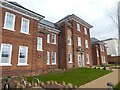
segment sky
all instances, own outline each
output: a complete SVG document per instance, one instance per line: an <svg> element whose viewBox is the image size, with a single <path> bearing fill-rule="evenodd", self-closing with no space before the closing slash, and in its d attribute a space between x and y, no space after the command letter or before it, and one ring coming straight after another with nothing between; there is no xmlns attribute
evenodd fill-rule
<svg viewBox="0 0 120 90"><path fill-rule="evenodd" d="M117 2L120 0L8 0L11 1L15 1L28 9L29 9L46 17L45 18L45 19L50 21L54 23L58 21L66 16L70 14L74 14L76 15L93 26L92 30L91 28L90 31L91 37L94 37L100 40L102 40L110 38L117 38L118 36L117 26L114 21L115 20L116 22L117 18L116 19L117 11Z"/></svg>

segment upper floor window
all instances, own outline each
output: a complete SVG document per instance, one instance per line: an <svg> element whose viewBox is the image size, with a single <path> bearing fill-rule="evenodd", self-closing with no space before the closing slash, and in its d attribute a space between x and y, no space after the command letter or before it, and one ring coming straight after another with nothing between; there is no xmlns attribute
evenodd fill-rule
<svg viewBox="0 0 120 90"><path fill-rule="evenodd" d="M27 65L28 55L28 47L26 46L19 46L19 50L18 61L18 65Z"/></svg>
<svg viewBox="0 0 120 90"><path fill-rule="evenodd" d="M88 28L84 27L84 32L87 36L87 29Z"/></svg>
<svg viewBox="0 0 120 90"><path fill-rule="evenodd" d="M52 34L52 44L56 44L56 34Z"/></svg>
<svg viewBox="0 0 120 90"><path fill-rule="evenodd" d="M81 46L81 39L82 38L78 37L78 46Z"/></svg>
<svg viewBox="0 0 120 90"><path fill-rule="evenodd" d="M68 56L68 62L71 63L72 63L72 53L69 53Z"/></svg>
<svg viewBox="0 0 120 90"><path fill-rule="evenodd" d="M47 51L47 65L51 64L50 63L50 53L51 52Z"/></svg>
<svg viewBox="0 0 120 90"><path fill-rule="evenodd" d="M80 25L81 24L77 23L77 31L80 31Z"/></svg>
<svg viewBox="0 0 120 90"><path fill-rule="evenodd" d="M30 21L28 19L24 18L22 18L21 27L21 33L28 34L29 34L29 23Z"/></svg>
<svg viewBox="0 0 120 90"><path fill-rule="evenodd" d="M89 64L90 64L89 54L86 54L86 63Z"/></svg>
<svg viewBox="0 0 120 90"><path fill-rule="evenodd" d="M68 35L68 45L71 45L71 36Z"/></svg>
<svg viewBox="0 0 120 90"><path fill-rule="evenodd" d="M50 43L50 34L47 34L47 43Z"/></svg>
<svg viewBox="0 0 120 90"><path fill-rule="evenodd" d="M12 49L12 45L10 44L1 44L0 57L0 65L5 66L3 65L7 66L10 66L11 65L11 61Z"/></svg>
<svg viewBox="0 0 120 90"><path fill-rule="evenodd" d="M52 52L52 64L56 64L56 52Z"/></svg>
<svg viewBox="0 0 120 90"><path fill-rule="evenodd" d="M104 51L104 47L105 46L101 45L100 46L101 51Z"/></svg>
<svg viewBox="0 0 120 90"><path fill-rule="evenodd" d="M97 57L99 57L99 53L97 49L96 53L97 51Z"/></svg>
<svg viewBox="0 0 120 90"><path fill-rule="evenodd" d="M42 51L42 38L41 37L37 37L37 49L38 51Z"/></svg>
<svg viewBox="0 0 120 90"><path fill-rule="evenodd" d="M7 12L6 12L5 16L4 27L6 29L14 31L15 21L15 15L11 13Z"/></svg>
<svg viewBox="0 0 120 90"><path fill-rule="evenodd" d="M88 40L85 40L85 43L87 49L88 47Z"/></svg>

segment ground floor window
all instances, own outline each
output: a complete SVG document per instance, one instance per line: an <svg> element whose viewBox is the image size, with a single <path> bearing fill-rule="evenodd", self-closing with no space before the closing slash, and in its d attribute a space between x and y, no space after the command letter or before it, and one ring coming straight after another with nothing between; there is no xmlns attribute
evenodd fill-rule
<svg viewBox="0 0 120 90"><path fill-rule="evenodd" d="M86 63L89 64L90 64L89 54L86 54Z"/></svg>
<svg viewBox="0 0 120 90"><path fill-rule="evenodd" d="M52 64L56 64L56 52L52 52Z"/></svg>
<svg viewBox="0 0 120 90"><path fill-rule="evenodd" d="M0 65L2 66L6 65L5 66L11 65L11 61L12 49L12 45L10 44L1 44L0 57Z"/></svg>
<svg viewBox="0 0 120 90"><path fill-rule="evenodd" d="M47 65L51 64L50 63L50 53L51 52L47 51Z"/></svg>
<svg viewBox="0 0 120 90"><path fill-rule="evenodd" d="M72 63L72 53L69 53L68 56L68 62L71 63Z"/></svg>
<svg viewBox="0 0 120 90"><path fill-rule="evenodd" d="M18 65L27 65L28 53L28 47L26 46L19 46L19 50L18 61Z"/></svg>

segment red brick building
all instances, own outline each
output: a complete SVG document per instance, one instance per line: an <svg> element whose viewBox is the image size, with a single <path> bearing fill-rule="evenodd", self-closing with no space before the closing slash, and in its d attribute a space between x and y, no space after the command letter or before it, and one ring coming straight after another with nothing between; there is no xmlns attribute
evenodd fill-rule
<svg viewBox="0 0 120 90"><path fill-rule="evenodd" d="M43 20L44 16L41 15L34 12L23 7L17 3L4 0L2 0L0 4L1 13L0 16L1 16L0 21L2 21L0 29L2 33L2 40L0 54L0 66L2 66L2 72L3 76L8 75L24 75L41 74L45 71L47 71L51 69L59 69L57 68L67 69L75 67L79 67L88 66L92 65L91 45L90 36L90 28L92 28L92 26L86 22L75 15L73 14L66 17L56 23L53 23L44 19Z"/></svg>
<svg viewBox="0 0 120 90"><path fill-rule="evenodd" d="M107 53L105 43L93 37L92 39L91 37L92 49L92 55L93 65L100 65L107 64L108 63L107 58Z"/></svg>
<svg viewBox="0 0 120 90"><path fill-rule="evenodd" d="M91 48L90 33L90 28L92 28L92 26L83 20L76 16L77 15L71 14L73 15L69 15L62 19L56 23L58 27L61 32L59 38L59 56L60 68L64 68L68 69L70 68L77 67L90 66L92 62Z"/></svg>

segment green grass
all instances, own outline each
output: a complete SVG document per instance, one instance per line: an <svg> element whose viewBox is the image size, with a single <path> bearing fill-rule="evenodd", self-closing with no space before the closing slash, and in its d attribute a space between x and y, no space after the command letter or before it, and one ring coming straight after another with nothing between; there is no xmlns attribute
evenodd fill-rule
<svg viewBox="0 0 120 90"><path fill-rule="evenodd" d="M47 75L35 76L33 76L39 79L39 80L44 82L52 80L56 81L60 83L63 81L65 81L67 83L73 83L71 84L79 86L91 81L97 79L97 78L102 76L111 72L112 71L98 69L86 68L78 68L76 69L72 69L64 72L60 72L48 73ZM28 77L27 79L30 83L32 81L33 77Z"/></svg>
<svg viewBox="0 0 120 90"><path fill-rule="evenodd" d="M116 86L115 84L114 90L120 90L120 81Z"/></svg>

